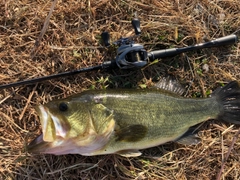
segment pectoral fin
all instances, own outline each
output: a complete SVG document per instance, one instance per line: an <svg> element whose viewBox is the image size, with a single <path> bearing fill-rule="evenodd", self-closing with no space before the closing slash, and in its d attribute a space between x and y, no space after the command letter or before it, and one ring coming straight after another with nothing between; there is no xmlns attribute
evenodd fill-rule
<svg viewBox="0 0 240 180"><path fill-rule="evenodd" d="M133 150L135 149L131 150L123 150L116 153L124 157L136 157L141 155L142 153L138 150Z"/></svg>
<svg viewBox="0 0 240 180"><path fill-rule="evenodd" d="M140 140L145 137L145 136L147 132L147 127L139 124L134 124L136 125L131 125L121 128L114 133L116 133L116 137L117 137L116 141L135 142Z"/></svg>

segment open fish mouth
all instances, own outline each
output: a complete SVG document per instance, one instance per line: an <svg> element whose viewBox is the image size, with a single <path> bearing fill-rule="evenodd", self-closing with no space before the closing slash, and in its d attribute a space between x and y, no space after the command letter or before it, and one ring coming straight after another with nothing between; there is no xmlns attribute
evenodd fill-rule
<svg viewBox="0 0 240 180"><path fill-rule="evenodd" d="M40 117L41 125L42 125L42 129L43 133L42 136L45 136L47 133L47 126L50 121L52 121L52 120L48 113L48 109L41 105L40 105L35 108Z"/></svg>
<svg viewBox="0 0 240 180"><path fill-rule="evenodd" d="M40 105L36 107L35 108L40 118L40 120L42 127L42 134L40 135L36 138L29 144L27 148L28 152L34 153L45 152L48 148L52 146L53 142L56 141L57 138L64 138L68 132L66 126L62 126L63 123L62 122L59 118L55 116L51 113L50 112L48 108L42 105Z"/></svg>
<svg viewBox="0 0 240 180"><path fill-rule="evenodd" d="M52 113L50 112L48 108L42 105L40 105L36 107L36 111L37 111L40 117L41 124L42 126L43 140L47 142L52 142L58 137L65 138L70 128L69 124L64 120L56 116Z"/></svg>
<svg viewBox="0 0 240 180"><path fill-rule="evenodd" d="M41 152L48 147L50 143L47 143L54 141L54 126L51 126L52 129L51 136L46 134L49 134L50 128L49 130L48 125L52 124L53 125L52 119L48 112L49 112L47 108L41 105L37 106L36 105L35 109L37 112L40 118L40 120L42 127L42 134L41 134L32 141L30 143L27 147L27 151L33 153L37 153Z"/></svg>

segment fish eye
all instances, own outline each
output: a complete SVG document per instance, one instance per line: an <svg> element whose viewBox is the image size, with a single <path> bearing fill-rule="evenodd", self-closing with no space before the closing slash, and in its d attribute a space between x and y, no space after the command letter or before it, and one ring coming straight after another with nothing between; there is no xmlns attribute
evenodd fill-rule
<svg viewBox="0 0 240 180"><path fill-rule="evenodd" d="M67 111L68 110L68 106L65 102L61 102L59 105L59 110L63 112Z"/></svg>

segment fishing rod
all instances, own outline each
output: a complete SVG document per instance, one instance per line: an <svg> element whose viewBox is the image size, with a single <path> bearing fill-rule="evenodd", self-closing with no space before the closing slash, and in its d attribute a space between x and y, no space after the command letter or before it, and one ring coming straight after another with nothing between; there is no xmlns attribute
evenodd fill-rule
<svg viewBox="0 0 240 180"><path fill-rule="evenodd" d="M147 52L141 44L137 44L132 40L141 34L140 23L139 19L135 18L131 21L135 32L135 36L125 38L121 38L117 41L113 43L118 46L116 59L104 62L100 65L88 67L76 70L64 72L47 76L40 77L11 83L7 84L0 85L0 90L7 88L14 87L22 85L26 85L40 82L56 78L68 76L90 71L116 69L116 68L123 69L132 69L141 68L145 66L149 63L157 59L163 58L170 57L186 52L197 50L199 49L215 47L234 44L238 42L238 37L234 34L223 37L207 42L185 47L177 48L172 48L168 49L158 50ZM102 32L101 37L105 46L108 47L110 46L110 36L108 32Z"/></svg>

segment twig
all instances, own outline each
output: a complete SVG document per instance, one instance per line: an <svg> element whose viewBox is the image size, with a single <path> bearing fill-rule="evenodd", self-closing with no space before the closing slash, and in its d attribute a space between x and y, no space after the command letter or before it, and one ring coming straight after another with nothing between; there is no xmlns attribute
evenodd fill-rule
<svg viewBox="0 0 240 180"><path fill-rule="evenodd" d="M56 170L52 172L48 172L45 174L54 174L59 172L64 171L75 168L80 166L81 167L86 167L84 166L89 167L83 170L80 171L82 172L87 171L94 168L98 167L98 162L97 164L89 163L77 163L79 164L70 165L72 166L65 167L61 169Z"/></svg>
<svg viewBox="0 0 240 180"><path fill-rule="evenodd" d="M43 37L49 25L50 19L52 15L55 5L56 7L57 1L58 0L54 0L51 6L51 8L48 15L45 20L44 25L41 31L39 36L35 42L35 44L31 52L31 58L35 58L34 57L36 53L37 48L38 48Z"/></svg>
<svg viewBox="0 0 240 180"><path fill-rule="evenodd" d="M28 98L27 102L24 108L23 109L22 113L20 114L19 118L20 122L23 117L26 111L29 104L36 89L38 84L36 84Z"/></svg>
<svg viewBox="0 0 240 180"><path fill-rule="evenodd" d="M223 172L224 167L228 159L230 154L237 139L240 133L240 128L235 135L232 141L231 145L228 150L227 154L221 165L221 167L216 179L216 180L220 180Z"/></svg>
<svg viewBox="0 0 240 180"><path fill-rule="evenodd" d="M0 101L0 105L1 104L13 95L9 95L5 97L5 98Z"/></svg>

